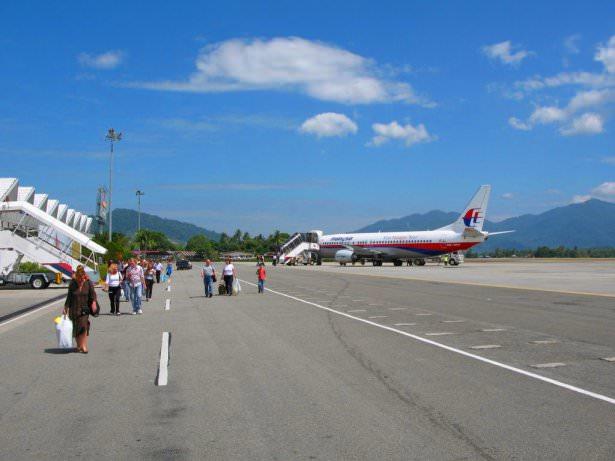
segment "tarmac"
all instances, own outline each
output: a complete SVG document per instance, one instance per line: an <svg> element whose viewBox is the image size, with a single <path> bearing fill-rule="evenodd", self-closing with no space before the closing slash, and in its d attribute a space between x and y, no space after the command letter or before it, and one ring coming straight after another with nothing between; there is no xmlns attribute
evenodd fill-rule
<svg viewBox="0 0 615 461"><path fill-rule="evenodd" d="M145 303L143 316L102 316L93 320L89 355L57 351L52 320L61 308L62 301L0 326L0 422L0 459L23 459L421 459L453 460L464 459L614 459L615 452L615 310L610 296L562 293L516 288L470 285L461 273L472 265L440 270L440 278L456 273L454 283L409 279L424 268L322 267L296 268L268 266L267 293L256 294L254 265L238 265L243 288L240 296L205 298L197 269L175 273L168 292L165 284L155 285L153 302ZM485 275L474 282L498 284L497 270L485 265ZM109 310L105 293L99 293L104 314ZM369 270L385 277L359 275ZM397 278L386 273L398 269Z"/></svg>

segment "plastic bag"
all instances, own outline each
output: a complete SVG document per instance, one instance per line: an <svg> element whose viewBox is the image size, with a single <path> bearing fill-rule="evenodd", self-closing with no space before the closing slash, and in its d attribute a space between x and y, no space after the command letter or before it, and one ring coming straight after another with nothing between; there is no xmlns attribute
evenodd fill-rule
<svg viewBox="0 0 615 461"><path fill-rule="evenodd" d="M232 285L232 293L235 295L239 294L239 293L241 290L241 286L239 280L236 278L234 278Z"/></svg>
<svg viewBox="0 0 615 461"><path fill-rule="evenodd" d="M68 349L73 347L73 325L71 320L66 316L62 316L59 322L56 323L56 332L58 343L58 347L62 349Z"/></svg>

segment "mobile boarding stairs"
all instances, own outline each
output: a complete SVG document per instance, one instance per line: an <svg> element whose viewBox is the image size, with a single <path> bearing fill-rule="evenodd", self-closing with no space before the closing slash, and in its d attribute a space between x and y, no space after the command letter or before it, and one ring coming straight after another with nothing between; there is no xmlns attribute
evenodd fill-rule
<svg viewBox="0 0 615 461"><path fill-rule="evenodd" d="M92 240L89 233L93 219L85 214L71 209L65 204L60 204L58 200L49 199L47 194L36 194L34 187L20 187L16 178L0 178L0 274L5 275L14 270L21 259L37 263L55 273L59 273L64 280L69 280L78 265L83 265L93 283L99 280L98 263L101 255L105 254L107 250Z"/></svg>

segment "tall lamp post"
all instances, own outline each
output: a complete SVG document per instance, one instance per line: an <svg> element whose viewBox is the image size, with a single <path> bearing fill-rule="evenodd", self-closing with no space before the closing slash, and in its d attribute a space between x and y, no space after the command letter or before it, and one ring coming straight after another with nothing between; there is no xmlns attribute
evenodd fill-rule
<svg viewBox="0 0 615 461"><path fill-rule="evenodd" d="M110 128L106 136L105 135L105 140L110 141L110 159L109 182L109 189L108 206L109 220L108 237L108 241L111 242L112 240L112 190L113 168L113 163L114 143L119 142L122 138L122 133L116 133L114 129Z"/></svg>
<svg viewBox="0 0 615 461"><path fill-rule="evenodd" d="M140 190L138 190L137 189L136 194L138 201L138 231L142 230L141 229L141 196L145 195L145 193Z"/></svg>

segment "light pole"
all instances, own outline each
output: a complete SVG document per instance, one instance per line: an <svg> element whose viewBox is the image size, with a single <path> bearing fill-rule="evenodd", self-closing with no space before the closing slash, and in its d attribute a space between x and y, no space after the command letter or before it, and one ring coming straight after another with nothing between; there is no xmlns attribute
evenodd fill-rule
<svg viewBox="0 0 615 461"><path fill-rule="evenodd" d="M112 240L112 190L113 168L113 163L114 143L119 142L122 138L122 133L116 133L114 129L110 128L106 136L105 135L105 140L110 141L110 159L109 182L109 187L108 208L109 218L108 241L111 242Z"/></svg>
<svg viewBox="0 0 615 461"><path fill-rule="evenodd" d="M141 196L145 195L145 193L140 190L138 190L137 189L136 194L138 201L138 233L141 229Z"/></svg>

